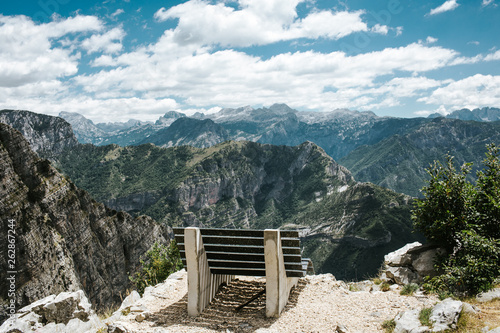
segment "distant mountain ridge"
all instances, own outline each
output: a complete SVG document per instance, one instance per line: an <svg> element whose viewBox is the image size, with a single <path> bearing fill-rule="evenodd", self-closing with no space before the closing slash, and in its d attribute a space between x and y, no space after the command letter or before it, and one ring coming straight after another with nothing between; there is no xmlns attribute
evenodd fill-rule
<svg viewBox="0 0 500 333"><path fill-rule="evenodd" d="M457 167L467 162L474 162L474 169L470 175L471 179L475 178L475 171L479 169L487 151L486 145L490 143L500 144L500 122L487 122L465 121L440 117L411 130L402 135L394 135L373 145L359 147L338 162L348 168L359 181L369 181L381 186L414 196L421 196L420 190L429 178L425 170L435 159L445 163L445 154L453 155Z"/></svg>
<svg viewBox="0 0 500 333"><path fill-rule="evenodd" d="M168 112L153 125L148 124L108 133L104 135L95 129L87 130L78 123L73 126L76 134L82 131L79 135L81 143L92 143L96 145L103 145L113 143L123 146L151 143L161 146L170 146L176 143L198 147L205 147L228 140L247 141L294 146L306 141L314 142L319 145L331 156L335 159L341 158L357 147L366 144L373 144L393 134L402 133L408 128L430 120L422 118L407 119L403 118L377 117L373 112L360 112L341 109L323 113L317 112L305 112L294 110L284 104L275 104L268 108L261 108L255 109L249 106L233 109L225 109L213 114L197 114L192 117L188 117L182 113ZM182 118L202 120L212 120L217 126L212 127L218 133L214 135L207 135L206 128L196 126L185 132L177 132L173 141L169 136L168 127ZM74 120L65 113L59 114L70 123ZM161 140L162 136L166 136L169 140ZM208 138L205 143L203 137Z"/></svg>
<svg viewBox="0 0 500 333"><path fill-rule="evenodd" d="M480 109L479 108L471 110L466 108L454 111L446 115L445 118L454 119L467 120L465 121L471 120L481 122L491 122L500 120L500 108L485 107ZM435 113L428 116L431 118L443 117L440 113Z"/></svg>

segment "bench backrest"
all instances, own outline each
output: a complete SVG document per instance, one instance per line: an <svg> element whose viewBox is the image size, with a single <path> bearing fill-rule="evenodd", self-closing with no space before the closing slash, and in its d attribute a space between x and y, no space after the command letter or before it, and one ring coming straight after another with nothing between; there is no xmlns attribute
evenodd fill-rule
<svg viewBox="0 0 500 333"><path fill-rule="evenodd" d="M202 239L207 257L208 262L211 274L224 274L254 276L266 276L265 268L264 249L264 230L228 229L214 229L200 228ZM311 269L312 265L309 259L301 259L300 241L298 231L290 231L284 230L280 232L282 249L287 277L300 277L305 276L307 271ZM176 241L185 267L186 265L184 242L184 228L173 228Z"/></svg>

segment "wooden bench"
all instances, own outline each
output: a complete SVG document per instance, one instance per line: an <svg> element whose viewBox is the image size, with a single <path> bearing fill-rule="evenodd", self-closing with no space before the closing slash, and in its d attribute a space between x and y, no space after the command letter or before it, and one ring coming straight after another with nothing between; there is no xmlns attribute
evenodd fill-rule
<svg viewBox="0 0 500 333"><path fill-rule="evenodd" d="M195 316L201 313L210 302L222 283L229 283L235 275L256 276L266 277L266 317L277 317L286 305L291 288L297 284L299 278L305 276L307 272L313 272L311 259L301 258L300 241L297 231L283 231L272 229L261 230L211 229L191 228L174 228L175 238L180 251L181 257L188 273L188 313Z"/></svg>

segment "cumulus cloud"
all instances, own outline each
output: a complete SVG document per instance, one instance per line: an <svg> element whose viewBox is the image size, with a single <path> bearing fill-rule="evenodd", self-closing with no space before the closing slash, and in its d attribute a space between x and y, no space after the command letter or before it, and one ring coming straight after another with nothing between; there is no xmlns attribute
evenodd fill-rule
<svg viewBox="0 0 500 333"><path fill-rule="evenodd" d="M431 47L416 43L398 48L390 48L350 57L342 52L323 53L311 51L280 54L266 59L233 50L221 50L213 53L207 50L196 53L182 48L175 50L173 33L166 33L158 43L133 52L115 57L101 56L98 64L112 66L94 74L77 76L73 81L88 93L104 99L103 92L110 96L134 94L147 98L175 98L193 106L218 105L226 107L236 107L247 104L253 105L258 104L269 105L279 100L284 100L293 107L316 109L327 109L339 107L362 108L367 106L374 107L380 103L395 104L400 96L413 96L419 92L438 85L436 81L419 78L393 81L384 88L377 89L381 84L376 82L378 78L403 71L409 75L426 72L446 66L459 55L454 51L436 46ZM381 95L385 100L377 102Z"/></svg>
<svg viewBox="0 0 500 333"><path fill-rule="evenodd" d="M168 9L162 8L155 13L154 18L160 22L172 19L178 19L179 23L175 29L175 41L180 44L218 45L236 47L246 47L254 45L261 45L300 38L318 38L339 39L355 32L368 31L368 27L361 17L365 11L350 12L346 11L335 12L327 10L319 11L314 11L302 19L298 19L296 8L300 0L239 0L240 9L235 9L222 3L212 4L199 0L192 0ZM380 25L374 31L378 33L382 33L389 28Z"/></svg>
<svg viewBox="0 0 500 333"><path fill-rule="evenodd" d="M453 109L464 108L470 108L470 109L487 106L500 105L500 76L478 74L459 80L453 81L447 85L434 90L429 96L420 98L419 100L428 104L445 105L452 106Z"/></svg>
<svg viewBox="0 0 500 333"><path fill-rule="evenodd" d="M116 53L122 50L122 41L126 34L122 27L116 27L103 34L99 35L93 35L89 38L84 40L82 43L82 47L87 50L88 53L92 53L102 51L109 54Z"/></svg>
<svg viewBox="0 0 500 333"><path fill-rule="evenodd" d="M440 6L431 10L428 15L433 15L438 14L456 9L459 5L456 0L448 0Z"/></svg>
<svg viewBox="0 0 500 333"><path fill-rule="evenodd" d="M37 82L49 81L77 73L80 55L74 52L74 43L70 41L57 43L58 39L68 34L100 31L104 27L98 18L91 16L77 16L65 19L57 18L49 23L36 25L30 18L24 16L0 16L0 64L0 87L15 87Z"/></svg>
<svg viewBox="0 0 500 333"><path fill-rule="evenodd" d="M500 60L500 50L499 50L494 53L489 54L483 59L486 61Z"/></svg>

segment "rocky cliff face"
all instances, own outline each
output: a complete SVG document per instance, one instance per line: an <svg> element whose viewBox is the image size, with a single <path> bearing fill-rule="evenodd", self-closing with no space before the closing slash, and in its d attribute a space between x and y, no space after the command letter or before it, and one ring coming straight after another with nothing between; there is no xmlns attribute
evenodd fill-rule
<svg viewBox="0 0 500 333"><path fill-rule="evenodd" d="M32 150L42 157L51 159L61 153L64 149L76 146L78 142L74 134L70 124L61 118L25 111L2 110L0 113L0 122L7 124L21 132L29 143Z"/></svg>
<svg viewBox="0 0 500 333"><path fill-rule="evenodd" d="M30 148L28 143L19 132L4 124L0 124L0 245L0 303L3 307L10 298L7 294L9 289L5 267L10 267L8 271L15 271L15 298L17 307L23 306L51 294L56 294L62 291L84 290L93 304L103 306L118 302L130 284L128 277L137 269L140 256L144 254L155 241L166 242L166 230L147 217L133 218L126 213L114 211L93 200L87 192L79 189L70 181L55 170L47 160L40 159ZM7 261L8 230L15 230L15 262ZM0 315L5 315L5 307Z"/></svg>

